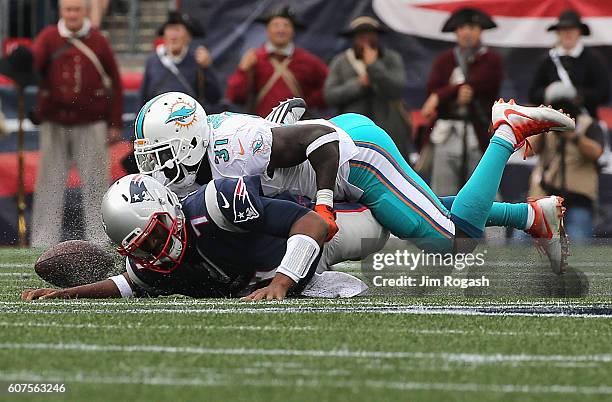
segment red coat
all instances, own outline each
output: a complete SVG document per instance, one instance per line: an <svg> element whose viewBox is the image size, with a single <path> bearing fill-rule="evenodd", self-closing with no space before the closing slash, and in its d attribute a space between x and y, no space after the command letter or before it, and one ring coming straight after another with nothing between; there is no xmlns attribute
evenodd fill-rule
<svg viewBox="0 0 612 402"><path fill-rule="evenodd" d="M306 102L309 107L321 107L324 103L322 93L324 83L328 73L328 68L321 60L306 50L299 48L295 48L292 59L289 63L288 68L294 75L300 86ZM247 102L249 97L249 86L258 93L273 74L274 69L269 59L271 55L267 53L264 46L256 50L257 63L253 68L253 84L249 84L249 73L238 69L229 77L226 93L226 97L234 103L243 104ZM255 114L264 117L281 101L295 96L281 77L275 83L255 108Z"/></svg>
<svg viewBox="0 0 612 402"><path fill-rule="evenodd" d="M476 55L473 62L469 67L468 76L465 81L474 89L474 98L480 106L479 110L475 109L474 102L470 105L472 120L481 148L486 150L489 140L488 130L493 103L497 100L503 76L503 66L501 56L488 48L487 51ZM458 65L452 48L440 54L433 64L428 81L428 93L437 93L439 97L438 118L448 118L450 107L457 97L459 85L452 85L448 83L453 71ZM481 118L475 117L480 114Z"/></svg>
<svg viewBox="0 0 612 402"><path fill-rule="evenodd" d="M60 36L57 25L46 27L36 38L32 48L36 67L41 72L42 78L38 94L39 119L68 125L89 123L102 120L106 121L113 127L122 127L123 99L123 91L119 71L114 56L108 43L98 30L92 28L88 34L80 39L96 54L107 74L112 80L112 95L108 94L104 89L100 75L92 62L76 47L70 46L57 56L52 55L68 41Z"/></svg>

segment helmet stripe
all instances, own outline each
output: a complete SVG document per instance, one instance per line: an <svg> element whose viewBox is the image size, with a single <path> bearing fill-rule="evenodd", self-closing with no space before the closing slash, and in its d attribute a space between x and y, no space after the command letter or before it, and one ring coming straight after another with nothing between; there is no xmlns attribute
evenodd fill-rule
<svg viewBox="0 0 612 402"><path fill-rule="evenodd" d="M135 130L135 134L137 139L144 139L144 135L143 130L144 120L146 112L157 99L166 94L161 94L151 99L142 107L137 116L136 121Z"/></svg>

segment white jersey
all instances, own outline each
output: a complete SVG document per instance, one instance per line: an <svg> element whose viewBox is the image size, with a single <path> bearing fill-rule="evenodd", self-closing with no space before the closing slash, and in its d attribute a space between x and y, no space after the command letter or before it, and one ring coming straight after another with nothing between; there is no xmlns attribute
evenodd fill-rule
<svg viewBox="0 0 612 402"><path fill-rule="evenodd" d="M208 116L208 121L211 128L211 137L208 147L207 154L211 168L213 179L222 178L235 178L250 175L265 175L270 159L272 144L272 134L271 129L280 125L256 116L227 112L223 113Z"/></svg>
<svg viewBox="0 0 612 402"><path fill-rule="evenodd" d="M262 187L265 196L273 196L286 191L296 195L306 196L315 199L317 189L315 172L308 160L296 166L288 168L275 169L272 177L268 177L267 170L270 160L273 139L271 129L280 125L259 117L229 112L208 116L212 134L207 153L211 167L213 178L228 177L234 178L249 175L262 175ZM334 193L335 200L357 201L362 194L361 190L348 183L349 167L348 161L358 153L357 148L347 133L330 122L323 119L299 121L295 124L318 124L332 127L338 132L340 140L339 148L340 152L339 166Z"/></svg>

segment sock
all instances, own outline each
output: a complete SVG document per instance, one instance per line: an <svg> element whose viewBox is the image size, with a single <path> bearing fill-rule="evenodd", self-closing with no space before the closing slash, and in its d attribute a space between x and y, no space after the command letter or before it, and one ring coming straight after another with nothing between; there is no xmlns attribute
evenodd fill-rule
<svg viewBox="0 0 612 402"><path fill-rule="evenodd" d="M511 143L513 146L517 146L517 142L516 137L510 126L506 124L501 124L497 129L494 134L494 136L496 136Z"/></svg>
<svg viewBox="0 0 612 402"><path fill-rule="evenodd" d="M506 163L514 150L514 144L504 138L510 126L502 125L496 131L490 143L478 165L467 182L457 195L451 209L451 217L457 226L470 237L481 237L490 211L498 190Z"/></svg>
<svg viewBox="0 0 612 402"><path fill-rule="evenodd" d="M520 230L525 230L528 220L528 211L532 208L526 203L510 203L494 202L491 208L488 218L486 222L486 226L497 226L508 227Z"/></svg>
<svg viewBox="0 0 612 402"><path fill-rule="evenodd" d="M493 202L486 223L487 227L495 226L500 227L507 227L522 230L528 229L533 223L535 215L532 207L526 203L513 203ZM456 198L455 196L450 196L446 197L439 197L444 206L450 211Z"/></svg>
<svg viewBox="0 0 612 402"><path fill-rule="evenodd" d="M527 204L528 206L528 213L526 221L526 223L523 230L526 230L530 228L533 224L535 220L535 211L533 207L531 205Z"/></svg>

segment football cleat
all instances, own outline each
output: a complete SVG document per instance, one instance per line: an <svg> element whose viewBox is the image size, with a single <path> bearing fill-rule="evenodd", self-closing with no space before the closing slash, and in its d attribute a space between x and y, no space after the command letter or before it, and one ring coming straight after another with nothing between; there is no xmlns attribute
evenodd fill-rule
<svg viewBox="0 0 612 402"><path fill-rule="evenodd" d="M285 125L294 124L302 118L307 108L306 102L301 98L291 98L284 101L280 102L278 106L274 107L270 113L266 118L266 120Z"/></svg>
<svg viewBox="0 0 612 402"><path fill-rule="evenodd" d="M564 198L557 196L549 196L535 199L529 198L528 202L535 212L535 218L533 224L526 232L533 237L537 248L547 256L550 262L552 271L559 275L565 272L567 265L567 258L569 254L569 242L565 231L563 219L565 214L565 208L563 205Z"/></svg>
<svg viewBox="0 0 612 402"><path fill-rule="evenodd" d="M517 144L514 149L520 149L526 142L526 147L525 154L530 145L526 138L548 131L571 131L575 129L575 121L568 115L549 106L529 107L517 105L513 99L506 103L501 97L492 107L492 118L493 130L497 129L501 124L506 124L511 127L516 139Z"/></svg>

